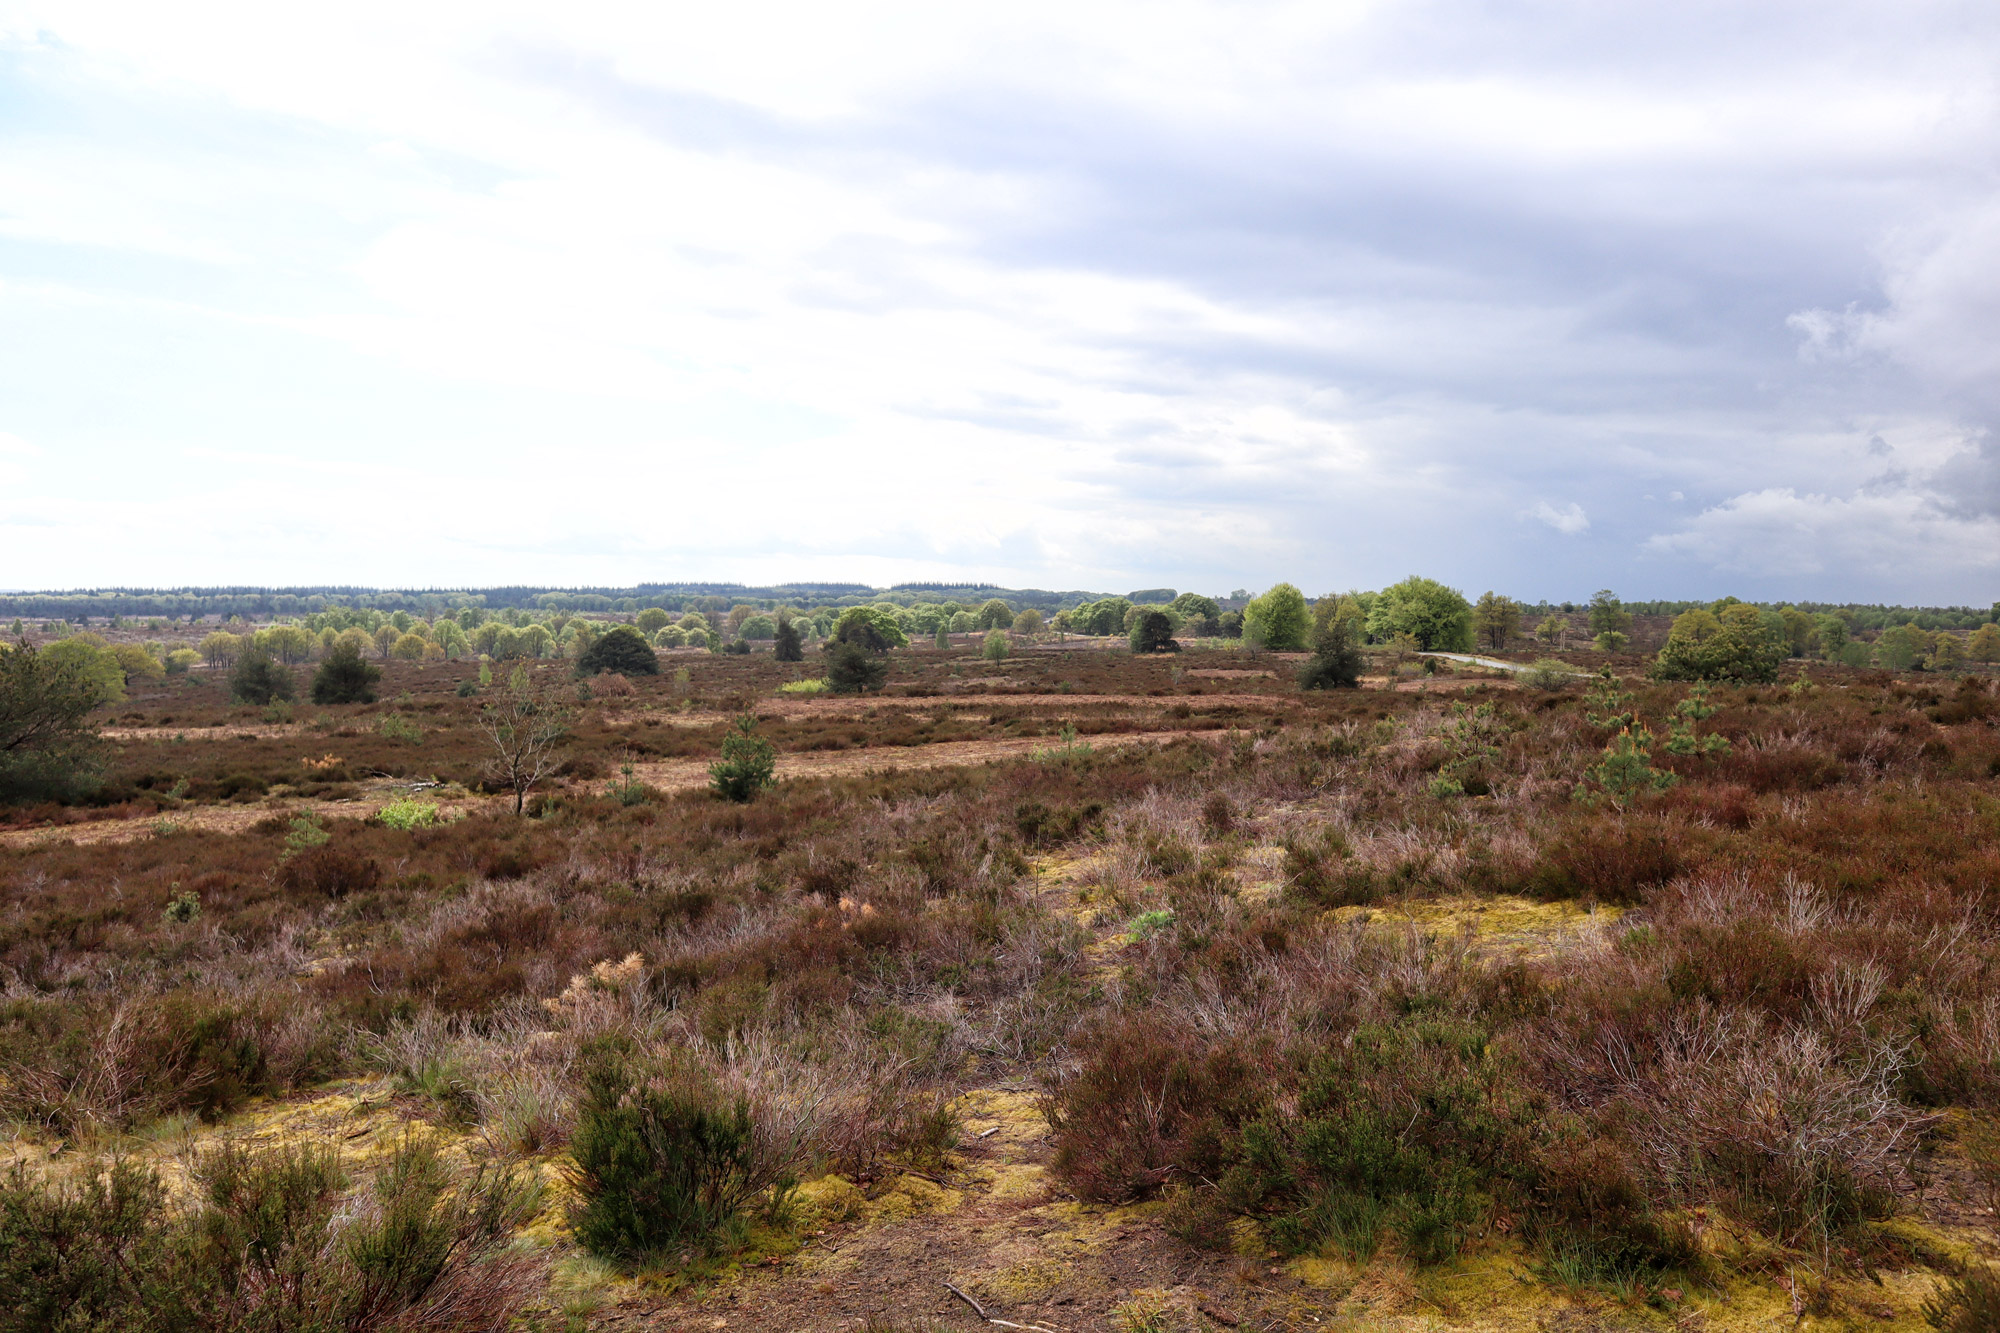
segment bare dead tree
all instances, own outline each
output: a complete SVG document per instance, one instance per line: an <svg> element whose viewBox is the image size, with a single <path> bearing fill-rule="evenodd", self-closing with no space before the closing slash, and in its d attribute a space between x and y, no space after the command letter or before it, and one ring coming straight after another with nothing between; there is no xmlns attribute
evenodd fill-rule
<svg viewBox="0 0 2000 1333"><path fill-rule="evenodd" d="M485 769L488 776L512 790L516 797L516 815L523 813L527 793L550 775L563 760L562 742L568 734L571 712L555 690L535 683L519 670L507 690L482 710L479 725L493 752Z"/></svg>

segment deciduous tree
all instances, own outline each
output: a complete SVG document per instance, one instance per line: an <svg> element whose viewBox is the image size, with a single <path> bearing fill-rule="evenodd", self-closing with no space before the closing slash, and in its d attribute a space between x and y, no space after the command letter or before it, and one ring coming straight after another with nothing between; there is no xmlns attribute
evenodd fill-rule
<svg viewBox="0 0 2000 1333"><path fill-rule="evenodd" d="M1378 639L1388 639L1398 634L1410 634L1422 651L1470 651L1472 647L1473 608L1459 591L1430 579L1414 575L1381 591L1371 609L1368 622L1369 633Z"/></svg>
<svg viewBox="0 0 2000 1333"><path fill-rule="evenodd" d="M1305 598L1297 588L1289 583L1279 583L1250 601L1244 612L1243 636L1255 646L1273 651L1297 651L1305 648L1310 618Z"/></svg>
<svg viewBox="0 0 2000 1333"><path fill-rule="evenodd" d="M1522 612L1519 602L1489 590L1481 595L1473 610L1473 628L1478 638L1491 651L1504 651L1519 631L1522 620Z"/></svg>
<svg viewBox="0 0 2000 1333"><path fill-rule="evenodd" d="M11 647L0 645L0 801L14 802L70 795L95 784L98 768L96 733L87 720L91 711L107 700L104 675L90 671L79 661L64 661L21 640Z"/></svg>

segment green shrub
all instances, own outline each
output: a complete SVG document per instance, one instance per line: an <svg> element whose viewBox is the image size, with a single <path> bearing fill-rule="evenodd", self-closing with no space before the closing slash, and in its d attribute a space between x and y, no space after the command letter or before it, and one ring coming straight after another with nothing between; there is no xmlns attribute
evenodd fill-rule
<svg viewBox="0 0 2000 1333"><path fill-rule="evenodd" d="M588 678L607 671L627 676L659 674L660 668L657 654L638 631L629 626L620 625L596 638L578 657L576 667L577 677Z"/></svg>
<svg viewBox="0 0 2000 1333"><path fill-rule="evenodd" d="M826 651L828 666L826 679L833 692L843 694L858 693L881 688L887 676L887 665L869 650L858 643L835 641L828 645Z"/></svg>
<svg viewBox="0 0 2000 1333"><path fill-rule="evenodd" d="M323 705L373 703L376 697L375 686L381 675L380 669L362 659L357 648L352 643L339 643L325 658L315 673L311 688L312 702Z"/></svg>
<svg viewBox="0 0 2000 1333"><path fill-rule="evenodd" d="M378 821L389 827L404 831L432 827L437 823L440 809L438 803L423 801L413 798L404 798L386 804L376 814Z"/></svg>
<svg viewBox="0 0 2000 1333"><path fill-rule="evenodd" d="M754 734L755 719L747 715L737 719L735 731L723 740L720 759L709 767L711 788L718 797L737 802L746 802L775 783L775 749L769 741Z"/></svg>
<svg viewBox="0 0 2000 1333"><path fill-rule="evenodd" d="M1557 659L1537 659L1515 677L1530 688L1550 693L1561 692L1579 677L1579 672Z"/></svg>
<svg viewBox="0 0 2000 1333"><path fill-rule="evenodd" d="M1009 645L1006 631L995 629L988 632L985 638L982 654L987 661L1002 661L1009 655Z"/></svg>
<svg viewBox="0 0 2000 1333"><path fill-rule="evenodd" d="M1316 639L1314 655L1300 670L1298 678L1301 690L1314 690L1358 687L1366 658L1353 640L1349 621L1333 617Z"/></svg>
<svg viewBox="0 0 2000 1333"><path fill-rule="evenodd" d="M759 1170L755 1131L747 1101L726 1095L705 1072L682 1060L637 1069L620 1058L606 1056L589 1068L570 1147L573 1161L569 1179L580 1201L571 1209L570 1222L578 1242L595 1254L632 1263L706 1250L731 1237L753 1197L772 1183Z"/></svg>
<svg viewBox="0 0 2000 1333"><path fill-rule="evenodd" d="M245 649L229 677L231 694L236 701L261 706L293 699L295 692L295 684L291 672L260 649L252 647Z"/></svg>
<svg viewBox="0 0 2000 1333"><path fill-rule="evenodd" d="M1372 1253L1381 1234L1395 1234L1404 1252L1421 1265L1442 1262L1456 1254L1490 1214L1497 1192L1511 1193L1515 1177L1527 1176L1533 1116L1488 1047L1485 1031L1460 1020L1413 1015L1389 1024L1363 1027L1312 1062L1294 1116L1266 1118L1244 1129L1238 1164L1220 1181L1225 1197L1241 1209L1272 1215L1268 1230L1275 1246L1290 1253L1308 1253L1330 1242L1358 1259Z"/></svg>
<svg viewBox="0 0 2000 1333"><path fill-rule="evenodd" d="M830 687L828 681L822 678L786 682L778 687L781 693L804 695L813 695L827 692Z"/></svg>

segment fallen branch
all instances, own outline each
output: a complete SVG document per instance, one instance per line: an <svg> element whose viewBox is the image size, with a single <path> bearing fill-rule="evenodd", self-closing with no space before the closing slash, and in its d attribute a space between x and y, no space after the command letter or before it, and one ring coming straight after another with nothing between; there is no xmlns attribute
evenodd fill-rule
<svg viewBox="0 0 2000 1333"><path fill-rule="evenodd" d="M998 1318L988 1314L980 1304L964 1291L947 1281L943 1283L949 1291L963 1301L986 1323L1005 1328L1022 1330L1026 1333L1059 1333L1061 1331L1038 1325L1023 1324Z"/></svg>

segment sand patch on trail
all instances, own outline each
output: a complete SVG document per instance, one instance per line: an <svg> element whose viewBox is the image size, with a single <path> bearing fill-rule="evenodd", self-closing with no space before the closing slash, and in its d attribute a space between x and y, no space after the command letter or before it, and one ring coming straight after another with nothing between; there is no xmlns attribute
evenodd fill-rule
<svg viewBox="0 0 2000 1333"><path fill-rule="evenodd" d="M100 738L113 741L146 741L171 742L177 738L185 742L244 739L279 739L297 736L306 731L304 724L230 724L218 726L178 726L171 724L148 727L105 727L97 733Z"/></svg>

